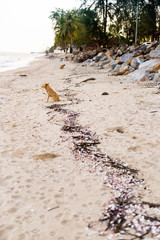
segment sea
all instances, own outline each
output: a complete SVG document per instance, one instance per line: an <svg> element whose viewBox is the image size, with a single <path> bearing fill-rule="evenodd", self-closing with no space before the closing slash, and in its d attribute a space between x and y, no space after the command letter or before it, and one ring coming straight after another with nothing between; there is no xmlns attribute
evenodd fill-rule
<svg viewBox="0 0 160 240"><path fill-rule="evenodd" d="M37 59L37 58L45 55L45 53L22 53L4 52L0 52L0 72L2 72L19 68L19 67L23 67L29 65L29 63Z"/></svg>

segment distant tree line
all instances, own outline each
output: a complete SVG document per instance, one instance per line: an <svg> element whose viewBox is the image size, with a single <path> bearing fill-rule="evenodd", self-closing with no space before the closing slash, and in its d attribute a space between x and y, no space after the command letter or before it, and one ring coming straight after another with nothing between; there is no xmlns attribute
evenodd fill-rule
<svg viewBox="0 0 160 240"><path fill-rule="evenodd" d="M55 34L55 43L54 48L59 45L62 49L66 49L69 45L71 46L75 45L80 47L86 45L84 46L89 46L112 45L130 44L134 43L135 38L136 20L136 14L137 2L139 3L138 26L138 37L137 39L138 43L149 41L159 40L160 32L160 0L90 0L81 0L81 5L79 9L76 9L65 11L62 9L57 9L51 12L50 19L53 21Z"/></svg>

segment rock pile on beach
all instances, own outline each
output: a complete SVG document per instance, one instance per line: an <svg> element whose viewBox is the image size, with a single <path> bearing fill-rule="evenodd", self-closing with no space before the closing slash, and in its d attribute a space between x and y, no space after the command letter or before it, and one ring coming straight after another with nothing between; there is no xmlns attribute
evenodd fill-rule
<svg viewBox="0 0 160 240"><path fill-rule="evenodd" d="M141 81L146 81L153 80L154 84L160 83L160 45L158 41L155 41L147 45L143 44L138 46L124 46L116 48L109 49L97 50L75 53L75 55L71 55L67 58L70 58L76 62L82 63L82 66L94 66L100 69L109 69L110 74L111 76L124 75L128 75L128 80L140 82Z"/></svg>

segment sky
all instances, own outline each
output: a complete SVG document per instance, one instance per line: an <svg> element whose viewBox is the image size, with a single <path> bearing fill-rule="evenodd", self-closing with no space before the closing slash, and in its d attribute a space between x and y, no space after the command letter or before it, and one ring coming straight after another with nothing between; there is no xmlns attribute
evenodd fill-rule
<svg viewBox="0 0 160 240"><path fill-rule="evenodd" d="M51 47L54 43L54 33L51 19L49 19L50 12L57 8L61 8L67 10L75 8L80 6L80 0L0 0L0 52L34 52L45 51L49 47Z"/></svg>

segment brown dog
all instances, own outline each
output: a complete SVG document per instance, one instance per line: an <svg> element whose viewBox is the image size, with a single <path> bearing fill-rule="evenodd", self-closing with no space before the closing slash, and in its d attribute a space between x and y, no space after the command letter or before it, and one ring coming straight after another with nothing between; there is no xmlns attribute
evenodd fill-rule
<svg viewBox="0 0 160 240"><path fill-rule="evenodd" d="M55 102L61 101L65 101L64 100L60 100L58 94L50 87L49 83L46 83L42 85L42 89L43 87L46 91L48 96L47 99L47 103L49 99L51 96L53 100Z"/></svg>
<svg viewBox="0 0 160 240"><path fill-rule="evenodd" d="M65 64L64 64L60 66L60 69L63 69L65 66Z"/></svg>

